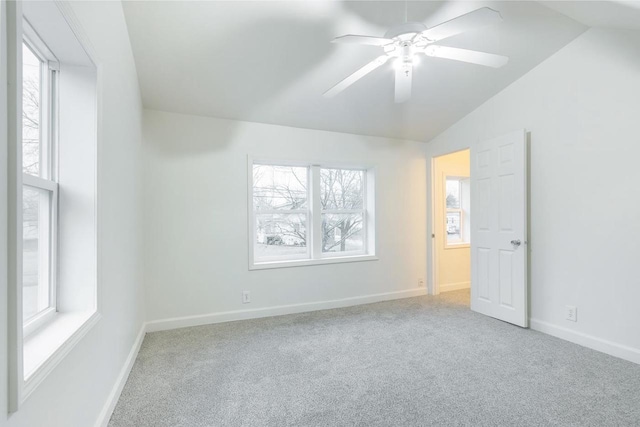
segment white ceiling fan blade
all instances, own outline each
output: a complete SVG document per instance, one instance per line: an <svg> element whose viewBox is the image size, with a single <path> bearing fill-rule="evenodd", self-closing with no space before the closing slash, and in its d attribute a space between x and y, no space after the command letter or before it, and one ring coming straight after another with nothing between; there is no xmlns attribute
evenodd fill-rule
<svg viewBox="0 0 640 427"><path fill-rule="evenodd" d="M413 68L411 64L404 64L400 65L396 68L395 81L395 103L401 103L406 101L411 98L412 78L412 74Z"/></svg>
<svg viewBox="0 0 640 427"><path fill-rule="evenodd" d="M508 62L509 58L505 56L470 50L436 45L428 45L424 50L425 54L432 57L442 58L497 68L504 66Z"/></svg>
<svg viewBox="0 0 640 427"><path fill-rule="evenodd" d="M500 13L487 7L484 7L460 16L428 29L422 32L423 36L432 41L437 41L467 31L479 28L503 21Z"/></svg>
<svg viewBox="0 0 640 427"><path fill-rule="evenodd" d="M390 57L386 55L382 55L364 66L349 76L344 79L324 93L324 97L332 97L338 94L364 76L382 65L386 63L389 58Z"/></svg>
<svg viewBox="0 0 640 427"><path fill-rule="evenodd" d="M393 40L385 38L376 37L359 35L346 35L337 37L332 40L332 43L345 43L358 44L378 46L384 46L388 44L393 43Z"/></svg>

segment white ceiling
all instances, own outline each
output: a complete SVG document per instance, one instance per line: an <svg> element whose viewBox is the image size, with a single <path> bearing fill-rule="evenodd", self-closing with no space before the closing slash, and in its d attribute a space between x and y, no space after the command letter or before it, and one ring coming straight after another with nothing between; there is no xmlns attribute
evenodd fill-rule
<svg viewBox="0 0 640 427"><path fill-rule="evenodd" d="M382 36L388 28L404 21L404 2L269 1L187 2L142 1L125 3L124 7L145 107L160 110L323 130L428 141L524 74L586 30L586 26L557 11L535 2L408 2L409 19L431 26L483 6L489 6L501 12L504 23L442 40L443 45L479 50L510 56L510 62L500 70L441 59L424 57L414 73L413 98L403 105L393 102L393 72L390 64L383 66L334 98L323 98L322 93L340 80L380 54L382 49L372 46L330 44L333 37L349 33Z"/></svg>
<svg viewBox="0 0 640 427"><path fill-rule="evenodd" d="M640 0L581 1L559 1L542 1L539 2L550 8L564 14L581 23L590 27L601 27L623 29L640 30Z"/></svg>

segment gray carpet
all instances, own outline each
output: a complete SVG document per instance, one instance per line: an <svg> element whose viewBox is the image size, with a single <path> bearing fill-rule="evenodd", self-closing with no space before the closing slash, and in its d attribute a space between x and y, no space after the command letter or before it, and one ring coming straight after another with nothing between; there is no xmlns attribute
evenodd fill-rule
<svg viewBox="0 0 640 427"><path fill-rule="evenodd" d="M110 427L129 426L428 426L640 426L640 365L627 362L530 330L522 329L469 311L467 291L457 291L437 297L420 297L341 309L190 328L148 334L110 422Z"/></svg>

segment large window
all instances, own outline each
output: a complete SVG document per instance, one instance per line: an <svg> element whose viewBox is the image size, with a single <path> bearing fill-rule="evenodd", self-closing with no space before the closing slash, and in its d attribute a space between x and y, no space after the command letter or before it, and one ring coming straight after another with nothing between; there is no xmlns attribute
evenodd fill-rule
<svg viewBox="0 0 640 427"><path fill-rule="evenodd" d="M366 169L325 167L314 165L293 165L259 162L251 162L252 188L251 230L252 241L251 250L252 266L292 263L296 265L304 265L311 261L321 261L360 258L374 255L373 198L373 171Z"/></svg>
<svg viewBox="0 0 640 427"><path fill-rule="evenodd" d="M56 66L57 62L41 40L32 35L24 38L22 49L22 86L23 90L22 103L22 219L23 255L22 259L23 273L23 321L27 333L52 316L56 308L56 242L58 186L56 181L55 148L56 124L56 90L57 77Z"/></svg>
<svg viewBox="0 0 640 427"><path fill-rule="evenodd" d="M97 180L96 170L98 101L97 96L97 69L91 55L92 49L79 41L86 39L80 27L71 28L68 22L75 22L69 10L63 10L53 2L20 2L6 7L15 9L7 18L16 20L22 11L22 22L16 21L8 33L7 69L15 70L8 77L10 87L19 87L21 96L7 100L13 104L8 110L8 127L10 154L8 163L10 192L8 199L11 215L9 226L16 239L9 239L9 249L12 254L8 275L12 290L9 294L9 328L16 332L8 344L10 354L8 370L15 379L9 390L12 411L30 395L70 350L99 319L97 292Z"/></svg>

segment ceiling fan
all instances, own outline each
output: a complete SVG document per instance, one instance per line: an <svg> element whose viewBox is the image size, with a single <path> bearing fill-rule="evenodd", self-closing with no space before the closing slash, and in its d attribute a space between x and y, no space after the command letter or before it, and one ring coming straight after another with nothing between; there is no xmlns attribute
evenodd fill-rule
<svg viewBox="0 0 640 427"><path fill-rule="evenodd" d="M408 100L411 96L411 90L413 67L417 62L419 53L431 57L442 58L497 68L505 65L508 61L508 57L494 54L464 49L436 45L435 42L458 34L467 31L503 21L500 13L492 9L484 7L460 16L430 28L421 23L415 22L407 22L392 28L382 37L355 35L346 35L334 38L332 43L348 43L378 46L383 48L384 54L364 66L340 82L324 93L324 97L333 97L347 88L366 75L394 58L395 76L395 102L400 103Z"/></svg>

